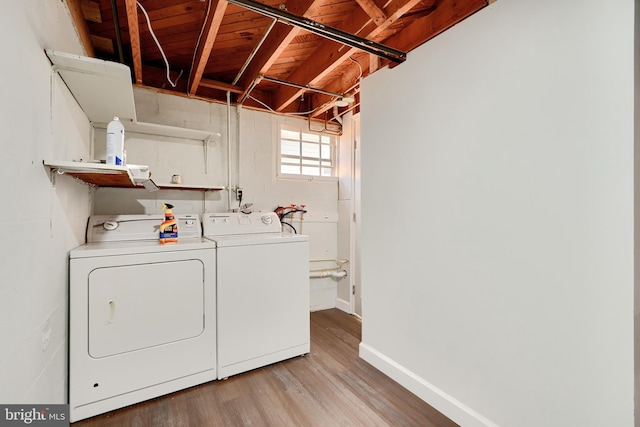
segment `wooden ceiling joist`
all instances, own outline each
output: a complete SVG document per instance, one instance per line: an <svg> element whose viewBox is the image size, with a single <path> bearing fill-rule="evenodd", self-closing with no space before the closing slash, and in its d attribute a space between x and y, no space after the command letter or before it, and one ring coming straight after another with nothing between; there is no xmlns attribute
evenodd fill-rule
<svg viewBox="0 0 640 427"><path fill-rule="evenodd" d="M241 94L244 92L243 88L239 86L207 79L203 78L200 81L199 86L213 89L222 90L226 92L229 92L237 94Z"/></svg>
<svg viewBox="0 0 640 427"><path fill-rule="evenodd" d="M410 50L415 48L471 15L487 4L487 0L467 0L462 6L458 0L442 0L441 7L436 8L428 15L415 20L401 32L390 38L388 42L402 49Z"/></svg>
<svg viewBox="0 0 640 427"><path fill-rule="evenodd" d="M98 1L88 0L81 0L81 5L84 17L88 21L99 23L103 22L102 21L102 16L100 8L100 5Z"/></svg>
<svg viewBox="0 0 640 427"><path fill-rule="evenodd" d="M88 57L95 57L95 53L91 39L89 27L85 18L80 0L65 0L78 35Z"/></svg>
<svg viewBox="0 0 640 427"><path fill-rule="evenodd" d="M255 79L260 75L264 75L291 42L302 30L289 25L281 24L277 24L264 41L263 45L251 62L238 82L239 85L245 88L243 92L243 98L245 98ZM300 16L307 17L313 14L322 3L322 0L297 0L292 2L288 6L288 10L292 13Z"/></svg>
<svg viewBox="0 0 640 427"><path fill-rule="evenodd" d="M344 90L345 95L352 96L359 92L359 86L358 82L360 75L360 69L354 65L342 72L341 79L333 81L323 88L326 90L338 92ZM311 117L319 117L326 111L333 108L333 105L331 97L321 94L315 94L312 98L312 106L314 106L314 111L311 115ZM349 86L348 82L354 82Z"/></svg>
<svg viewBox="0 0 640 427"><path fill-rule="evenodd" d="M370 74L375 72L376 71L380 68L380 60L377 56L371 55L369 57L369 72Z"/></svg>
<svg viewBox="0 0 640 427"><path fill-rule="evenodd" d="M81 38L82 26L88 26L89 37L82 40L88 53L93 48L100 59L111 61L116 59L130 67L134 82L138 85L186 97L227 103L227 93L233 93L235 101L250 108L283 112L316 110L304 115L314 119L341 114L358 104L358 96L350 106L334 108L336 99L346 94L350 96L357 92L361 76L376 72L380 68L404 61L407 52L496 0L136 0L62 0L68 5ZM177 71L169 71L175 80L171 81L167 76L166 61ZM267 76L278 81L269 81L259 76ZM146 15L154 29L148 29ZM295 88L282 82L296 83ZM159 41L153 40L152 30Z"/></svg>
<svg viewBox="0 0 640 427"><path fill-rule="evenodd" d="M372 0L355 0L360 6L369 16L377 26L382 25L387 19L385 12Z"/></svg>
<svg viewBox="0 0 640 427"><path fill-rule="evenodd" d="M303 64L294 71L288 79L292 81L303 82L313 85L330 73L343 62L356 52L355 48L346 49L341 45L326 39ZM367 33L359 36L372 39L393 24L403 15L422 0L400 0L390 4L385 11L387 18L383 23ZM287 87L283 87L274 93L273 99L275 111L282 111L305 91ZM348 32L366 27L363 31L367 31L366 23L370 21L369 15L361 9L357 9L345 20L341 30Z"/></svg>
<svg viewBox="0 0 640 427"><path fill-rule="evenodd" d="M406 57L406 53L381 44L374 40L364 38L349 32L309 19L293 14L281 8L277 8L252 0L228 0L229 2L243 7L258 13L297 27L332 41L361 50L375 54L394 62L403 62Z"/></svg>
<svg viewBox="0 0 640 427"><path fill-rule="evenodd" d="M138 21L138 16L136 0L125 0L127 18L130 42L132 53L135 80L137 84L142 84L142 58L140 44L140 37Z"/></svg>
<svg viewBox="0 0 640 427"><path fill-rule="evenodd" d="M115 54L115 51L113 41L111 38L103 37L92 35L91 38L92 43L95 49L106 53Z"/></svg>
<svg viewBox="0 0 640 427"><path fill-rule="evenodd" d="M210 0L209 10L205 15L206 17L201 36L203 36L199 41L195 55L194 63L189 78L189 94L195 94L201 81L217 35L228 4L227 0Z"/></svg>

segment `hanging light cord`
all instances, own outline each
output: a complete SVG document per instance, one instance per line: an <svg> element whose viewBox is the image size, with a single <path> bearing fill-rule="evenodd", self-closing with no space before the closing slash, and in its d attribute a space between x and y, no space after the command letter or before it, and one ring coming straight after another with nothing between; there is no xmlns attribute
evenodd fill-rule
<svg viewBox="0 0 640 427"><path fill-rule="evenodd" d="M141 5L139 1L136 1L137 5L142 11L145 16L150 33L152 37L160 51L165 63L166 67L166 77L169 83L175 88L178 80L182 74L184 70L181 70L177 78L175 83L171 80L170 75L170 69L168 61L164 52L152 28L151 24L150 19L145 8Z"/></svg>

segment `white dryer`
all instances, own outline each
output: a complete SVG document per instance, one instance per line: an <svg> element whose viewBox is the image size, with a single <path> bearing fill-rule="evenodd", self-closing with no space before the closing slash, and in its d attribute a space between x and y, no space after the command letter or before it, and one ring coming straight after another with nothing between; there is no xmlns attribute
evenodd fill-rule
<svg viewBox="0 0 640 427"><path fill-rule="evenodd" d="M108 215L90 217L87 229L87 244L70 252L69 387L70 422L76 421L165 394L216 379L216 322L215 243L202 238L200 218L196 215L178 215L179 242L175 244L161 245L158 240L158 227L163 220L163 215Z"/></svg>
<svg viewBox="0 0 640 427"><path fill-rule="evenodd" d="M272 212L265 213L257 212L251 214L233 213L206 213L203 217L203 235L216 243L217 270L218 378L220 379L310 352L309 294L309 237L282 232L278 216Z"/></svg>

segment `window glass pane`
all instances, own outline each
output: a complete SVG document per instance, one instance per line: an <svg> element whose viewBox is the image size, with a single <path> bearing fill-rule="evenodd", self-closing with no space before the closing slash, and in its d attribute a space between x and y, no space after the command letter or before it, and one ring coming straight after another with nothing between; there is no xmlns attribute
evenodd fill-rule
<svg viewBox="0 0 640 427"><path fill-rule="evenodd" d="M316 142L316 143L320 141L320 136L318 135L306 133L302 133L302 141L312 142Z"/></svg>
<svg viewBox="0 0 640 427"><path fill-rule="evenodd" d="M300 163L300 158L281 157L281 163L284 164L288 164L299 165Z"/></svg>
<svg viewBox="0 0 640 427"><path fill-rule="evenodd" d="M281 155L300 156L300 145L298 141L284 140L284 138L281 142Z"/></svg>
<svg viewBox="0 0 640 427"><path fill-rule="evenodd" d="M282 164L281 167L281 173L286 174L300 174L300 167L298 166L288 165Z"/></svg>
<svg viewBox="0 0 640 427"><path fill-rule="evenodd" d="M317 176L330 177L335 176L333 160L334 152L333 148L334 136L318 133L308 132L305 126L301 126L299 130L291 130L296 128L294 127L287 129L281 128L279 142L279 169L281 174Z"/></svg>
<svg viewBox="0 0 640 427"><path fill-rule="evenodd" d="M302 168L302 174L306 175L319 176L319 169L318 167L304 166Z"/></svg>
<svg viewBox="0 0 640 427"><path fill-rule="evenodd" d="M301 163L303 164L301 165L319 166L320 166L320 162L319 160L307 159L302 159Z"/></svg>
<svg viewBox="0 0 640 427"><path fill-rule="evenodd" d="M304 142L302 144L302 156L305 157L310 157L319 158L320 156L320 146L319 144L315 144Z"/></svg>
<svg viewBox="0 0 640 427"><path fill-rule="evenodd" d="M331 159L331 146L329 145L324 145L324 144L320 146L321 148L321 156L319 156L323 159Z"/></svg>
<svg viewBox="0 0 640 427"><path fill-rule="evenodd" d="M299 140L300 138L300 132L282 129L281 132L281 138L291 139L295 140Z"/></svg>

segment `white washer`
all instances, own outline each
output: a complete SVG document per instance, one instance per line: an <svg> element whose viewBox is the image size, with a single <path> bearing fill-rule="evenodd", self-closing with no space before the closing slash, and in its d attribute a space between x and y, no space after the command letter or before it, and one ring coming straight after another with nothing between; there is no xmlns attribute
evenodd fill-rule
<svg viewBox="0 0 640 427"><path fill-rule="evenodd" d="M203 228L204 236L216 242L217 270L218 378L221 379L293 357L306 354L310 352L309 297L309 240L307 236L297 235L282 232L278 217L274 212L264 213L256 212L251 214L231 213L208 213L203 216Z"/></svg>
<svg viewBox="0 0 640 427"><path fill-rule="evenodd" d="M69 386L70 421L73 422L165 394L216 379L216 341L215 244L201 236L200 218L196 215L178 215L179 243L162 245L158 242L158 228L163 219L162 215L107 215L90 217L87 229L87 244L70 252L70 291Z"/></svg>

